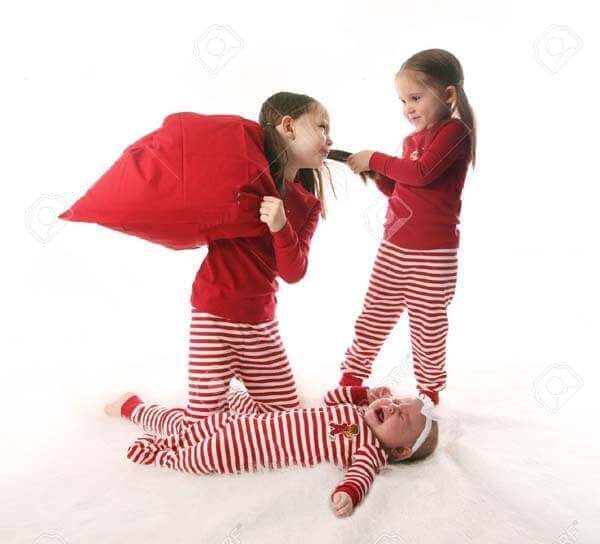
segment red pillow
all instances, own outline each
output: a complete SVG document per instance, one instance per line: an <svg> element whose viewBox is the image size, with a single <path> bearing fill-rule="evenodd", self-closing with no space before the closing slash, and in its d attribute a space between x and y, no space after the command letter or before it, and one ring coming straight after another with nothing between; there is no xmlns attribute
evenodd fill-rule
<svg viewBox="0 0 600 544"><path fill-rule="evenodd" d="M94 223L174 249L192 249L217 239L256 236L265 231L266 225L259 220L259 207L263 196L278 194L270 174L268 162L264 154L263 129L256 123L238 116L226 115L206 115L184 112L166 116L161 128L150 133L129 146L111 167L74 205L58 217L65 220Z"/></svg>

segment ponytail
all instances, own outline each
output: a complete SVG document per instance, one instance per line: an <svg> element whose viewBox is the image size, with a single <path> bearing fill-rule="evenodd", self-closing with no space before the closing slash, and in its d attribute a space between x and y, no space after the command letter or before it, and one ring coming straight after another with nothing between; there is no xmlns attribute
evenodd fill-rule
<svg viewBox="0 0 600 544"><path fill-rule="evenodd" d="M475 166L476 158L476 121L475 116L464 89L462 82L457 85L457 99L455 107L460 118L470 130L470 161L473 167Z"/></svg>

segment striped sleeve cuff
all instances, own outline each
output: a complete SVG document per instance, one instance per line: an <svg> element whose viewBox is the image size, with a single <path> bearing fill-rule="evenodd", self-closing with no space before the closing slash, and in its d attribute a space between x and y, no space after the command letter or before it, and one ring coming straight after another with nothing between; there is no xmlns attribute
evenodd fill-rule
<svg viewBox="0 0 600 544"><path fill-rule="evenodd" d="M355 375L348 373L344 373L339 383L339 385L344 386L362 386L362 382L363 382L362 378L356 377Z"/></svg>
<svg viewBox="0 0 600 544"><path fill-rule="evenodd" d="M132 413L136 406L137 406L143 402L137 395L132 395L134 396L129 397L121 407L121 416L126 418L130 418Z"/></svg>
<svg viewBox="0 0 600 544"><path fill-rule="evenodd" d="M348 483L337 486L331 495L331 500L336 492L344 492L348 494L351 498L353 506L354 508L360 501L360 495L358 491L356 486Z"/></svg>

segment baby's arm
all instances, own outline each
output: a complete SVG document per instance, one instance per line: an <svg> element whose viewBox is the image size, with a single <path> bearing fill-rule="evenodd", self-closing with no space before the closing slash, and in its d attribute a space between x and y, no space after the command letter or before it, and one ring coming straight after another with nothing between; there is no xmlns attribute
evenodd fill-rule
<svg viewBox="0 0 600 544"><path fill-rule="evenodd" d="M390 156L380 152L374 152L369 161L369 168L404 185L424 186L435 180L457 160L465 155L469 141L469 131L464 123L457 121L451 121L444 125L433 140L418 159L413 160L408 157L401 158Z"/></svg>
<svg viewBox="0 0 600 544"><path fill-rule="evenodd" d="M368 492L373 481L375 475L379 473L381 468L386 462L385 455L375 447L369 444L366 444L355 452L352 463L348 468L345 477L335 489L331 495L332 505L337 516L342 517L351 514L354 508L361 502ZM348 496L351 500L348 504Z"/></svg>

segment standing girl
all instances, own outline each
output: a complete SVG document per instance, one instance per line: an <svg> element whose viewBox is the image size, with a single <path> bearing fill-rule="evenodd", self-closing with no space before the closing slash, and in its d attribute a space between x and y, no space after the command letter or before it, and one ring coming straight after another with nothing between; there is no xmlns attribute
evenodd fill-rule
<svg viewBox="0 0 600 544"><path fill-rule="evenodd" d="M383 239L379 247L362 311L355 324L355 336L341 365L342 377L339 385L360 385L371 373L373 361L405 309L408 313L414 371L419 391L427 395L437 404L439 400L439 392L445 388L447 376L445 368L446 342L448 327L447 308L454 295L457 274L458 228L462 191L469 163L475 164L476 135L474 114L465 93L463 71L460 63L454 55L445 50L431 49L417 53L404 62L395 77L395 87L403 106L404 115L416 130L404 139L402 159L366 149L349 157L348 164L356 174L369 170L377 186L389 200Z"/></svg>
<svg viewBox="0 0 600 544"><path fill-rule="evenodd" d="M310 242L320 216L325 217L322 169L332 143L329 136L329 118L326 109L312 97L281 91L267 99L262 106L258 122L264 128L264 146L271 173L281 197L264 196L260 208L260 220L268 226L268 231L257 237L213 241L208 246L208 252L197 274L192 288L187 407L169 409L153 404L145 404L134 393L127 393L105 407L106 414L127 416L146 431L158 434L170 434L212 414L228 409L227 397L231 380L234 376L244 383L257 411L264 412L296 408L300 406L294 378L279 332L278 321L275 315L276 306L277 276L289 283L298 282L306 274Z"/></svg>

